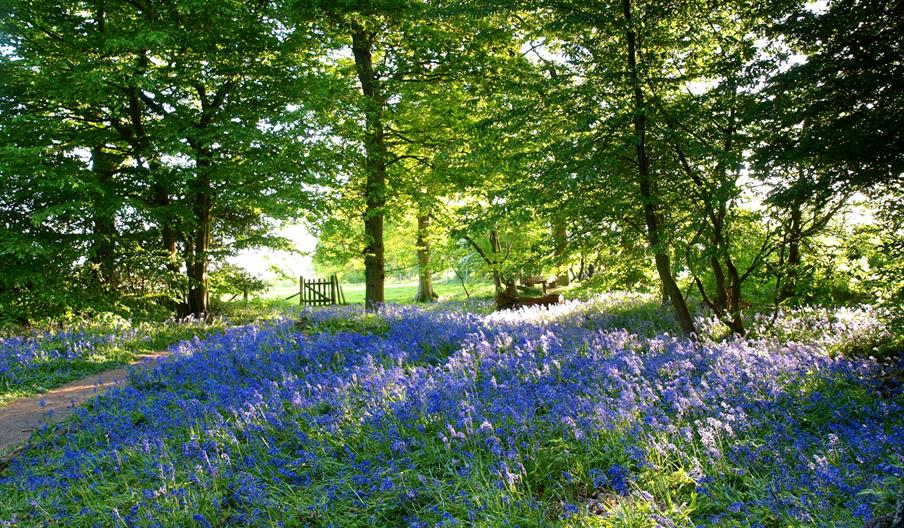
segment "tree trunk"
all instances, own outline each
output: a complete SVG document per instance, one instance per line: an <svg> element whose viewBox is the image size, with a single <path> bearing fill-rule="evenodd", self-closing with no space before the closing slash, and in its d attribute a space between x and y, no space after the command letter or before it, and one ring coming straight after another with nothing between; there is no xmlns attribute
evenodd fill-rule
<svg viewBox="0 0 904 528"><path fill-rule="evenodd" d="M365 276L365 305L368 310L374 310L384 302L385 263L383 234L384 212L386 200L386 147L384 139L383 116L384 103L379 84L374 72L372 57L373 33L366 31L359 24L354 24L352 30L352 49L355 61L356 71L365 100L365 114L366 130L364 143L366 154L366 173L364 227L366 243L364 250Z"/></svg>
<svg viewBox="0 0 904 528"><path fill-rule="evenodd" d="M713 298L714 310L719 314L724 313L728 308L728 293L726 287L725 276L720 262L715 255L710 258L710 265L715 282L716 292ZM719 243L714 240L713 243L716 247Z"/></svg>
<svg viewBox="0 0 904 528"><path fill-rule="evenodd" d="M495 294L499 294L503 289L503 282L501 274L498 268L500 262L499 259L499 254L501 251L501 247L498 236L498 232L495 228L490 231L490 240L491 250L493 254L493 272L492 272L495 290Z"/></svg>
<svg viewBox="0 0 904 528"><path fill-rule="evenodd" d="M458 271L458 269L453 266L452 269L456 276L459 280L461 284L463 290L466 295L466 298L470 299L470 294L466 286L466 281L465 277L462 273Z"/></svg>
<svg viewBox="0 0 904 528"><path fill-rule="evenodd" d="M802 217L801 206L796 200L790 208L790 223L788 227L787 245L788 255L785 264L786 271L785 276L785 280L781 289L779 297L779 301L783 301L794 297L796 293L797 277L801 262L800 247L802 224Z"/></svg>
<svg viewBox="0 0 904 528"><path fill-rule="evenodd" d="M722 274L722 268L718 264L718 258L713 259L719 274L716 279L720 282L719 301L723 303L726 314L724 321L733 333L744 336L745 332L741 315L742 287L740 275L732 259L730 244L725 231L725 223L728 216L727 210L730 193L725 192L724 186L733 185L724 158L717 163L717 174L723 180L717 195L719 199L717 210L713 218L713 229L714 245L722 259L726 273ZM729 111L729 124L725 131L723 151L726 155L732 152L734 145L735 123L735 115L733 109Z"/></svg>
<svg viewBox="0 0 904 528"><path fill-rule="evenodd" d="M731 248L724 231L727 212L727 204L723 198L712 221L713 235L712 243L721 256L725 267L724 273L718 257L711 258L711 264L713 268L718 288L717 295L717 302L724 313L723 321L733 333L740 335L745 334L741 313L742 287L740 275L734 263L730 252ZM725 148L727 152L731 147L730 137L726 142ZM720 162L720 171L725 171Z"/></svg>
<svg viewBox="0 0 904 528"><path fill-rule="evenodd" d="M661 233L661 227L656 208L656 199L648 154L646 148L646 118L644 94L638 74L636 40L631 9L631 0L623 0L623 12L626 25L626 34L628 73L633 90L635 147L641 200L643 205L648 244L654 255L655 264L663 288L669 296L681 331L686 335L694 333L694 325L683 296L672 274L669 254Z"/></svg>
<svg viewBox="0 0 904 528"><path fill-rule="evenodd" d="M167 259L166 266L170 273L177 275L181 272L178 260L178 252L177 248L178 238L178 234L173 224L169 210L171 206L171 201L169 193L165 187L158 183L154 183L154 205L160 212L160 233L163 251Z"/></svg>
<svg viewBox="0 0 904 528"><path fill-rule="evenodd" d="M101 147L95 147L92 151L92 171L96 177L99 188L99 192L94 201L92 215L92 237L91 262L96 266L98 281L103 289L107 290L115 286L115 242L117 234L115 223L116 206L111 199L111 188L113 176L116 170L116 162L109 153L105 152Z"/></svg>
<svg viewBox="0 0 904 528"><path fill-rule="evenodd" d="M111 287L114 273L114 257L116 232L114 207L110 200L110 186L116 168L116 164L110 155L104 151L102 146L97 146L92 149L92 171L96 177L99 188L99 194L95 199L93 214L91 262L97 267L97 278L103 290ZM105 33L105 13L102 2L97 5L96 20L99 33Z"/></svg>
<svg viewBox="0 0 904 528"><path fill-rule="evenodd" d="M432 279L432 272L430 264L431 255L430 250L429 233L430 219L429 215L423 214L418 216L417 220L418 224L417 239L417 250L419 277L418 291L415 297L415 302L434 302L438 297L433 288Z"/></svg>
<svg viewBox="0 0 904 528"><path fill-rule="evenodd" d="M188 302L190 313L196 316L203 316L210 313L208 278L209 255L212 221L211 192L209 175L210 165L208 154L204 151L196 161L196 169L198 173L198 179L194 189L193 204L194 225L190 243L191 249L191 256L187 265L187 274L189 281L189 289Z"/></svg>
<svg viewBox="0 0 904 528"><path fill-rule="evenodd" d="M728 316L727 324L733 333L743 336L745 331L741 314L742 307L741 306L741 283L738 271L729 255L726 255L726 267L728 274L728 285L726 289L726 296Z"/></svg>
<svg viewBox="0 0 904 528"><path fill-rule="evenodd" d="M552 229L552 233L554 244L554 253L560 272L556 274L557 278L556 285L561 287L569 285L569 277L568 272L559 261L564 253L567 243L567 233L564 219L560 216L556 216L553 221Z"/></svg>

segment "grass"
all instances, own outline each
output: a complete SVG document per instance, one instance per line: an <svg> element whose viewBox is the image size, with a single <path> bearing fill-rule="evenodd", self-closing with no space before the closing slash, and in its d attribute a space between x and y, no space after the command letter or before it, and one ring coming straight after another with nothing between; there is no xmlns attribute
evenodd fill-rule
<svg viewBox="0 0 904 528"><path fill-rule="evenodd" d="M116 348L94 354L84 359L70 360L63 359L48 361L31 370L26 378L13 385L7 382L0 386L0 408L18 399L44 393L54 388L90 375L99 373L122 366L131 362L135 359L135 355L127 350Z"/></svg>
<svg viewBox="0 0 904 528"><path fill-rule="evenodd" d="M417 292L418 285L417 281L407 281L403 282L387 281L384 290L385 299L386 303L411 304ZM459 301L467 298L460 282L455 279L434 280L434 289L441 301ZM341 285L348 304L363 304L365 296L365 283L345 283ZM282 284L273 287L261 297L265 299L285 299L298 292L298 286L291 284ZM488 297L492 295L493 287L492 283L488 281L466 283L470 297ZM297 298L289 300L289 303L297 303Z"/></svg>
<svg viewBox="0 0 904 528"><path fill-rule="evenodd" d="M169 321L113 327L88 323L73 330L59 331L49 331L25 337L0 341L0 356L5 354L9 357L0 363L6 368L0 368L0 408L17 399L43 393L66 383L122 366L135 361L140 354L164 350L181 341L197 337L204 338L224 328L223 320L210 325L193 321ZM20 354L27 349L26 356L11 357L12 354Z"/></svg>

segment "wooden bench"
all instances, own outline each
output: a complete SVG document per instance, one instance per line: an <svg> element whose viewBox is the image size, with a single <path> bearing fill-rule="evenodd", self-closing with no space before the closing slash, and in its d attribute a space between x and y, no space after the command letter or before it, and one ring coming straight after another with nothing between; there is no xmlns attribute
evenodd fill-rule
<svg viewBox="0 0 904 528"><path fill-rule="evenodd" d="M520 280L521 284L525 286L532 287L537 285L541 285L543 293L545 294L549 285L550 285L551 281L545 277L541 276L531 276L529 277L522 277Z"/></svg>

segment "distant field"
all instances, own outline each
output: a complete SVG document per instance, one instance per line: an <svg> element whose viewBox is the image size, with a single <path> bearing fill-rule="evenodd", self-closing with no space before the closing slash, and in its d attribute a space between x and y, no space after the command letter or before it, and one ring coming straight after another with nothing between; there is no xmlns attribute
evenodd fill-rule
<svg viewBox="0 0 904 528"><path fill-rule="evenodd" d="M403 282L388 282L385 286L385 301L393 303L408 303L412 301L417 291L417 281ZM441 300L458 300L467 298L460 282L456 280L443 280L434 282L434 288ZM348 304L364 303L365 289L364 283L354 284L345 283L341 285ZM273 287L262 296L266 299L285 299L296 293L298 286L286 284ZM491 282L487 281L466 283L468 291L472 297L484 297L490 295L493 287Z"/></svg>

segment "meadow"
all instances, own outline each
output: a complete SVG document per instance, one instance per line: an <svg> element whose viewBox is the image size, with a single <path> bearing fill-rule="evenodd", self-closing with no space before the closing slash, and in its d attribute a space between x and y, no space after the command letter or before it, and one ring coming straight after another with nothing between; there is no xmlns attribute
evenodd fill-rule
<svg viewBox="0 0 904 528"><path fill-rule="evenodd" d="M417 281L390 281L385 284L384 294L386 303L411 303L417 291ZM454 279L434 280L434 290L441 300L464 300L468 298L459 281ZM270 288L261 298L276 301L283 300L298 292L298 284L281 283ZM343 283L342 287L347 304L363 304L365 297L365 283ZM466 287L470 295L479 298L491 296L493 292L493 286L491 282L486 280L466 282ZM286 301L288 305L297 304L297 298Z"/></svg>
<svg viewBox="0 0 904 528"><path fill-rule="evenodd" d="M39 432L0 477L0 526L482 526L687 527L860 526L865 520L891 511L904 470L904 407L899 364L869 354L890 337L878 310L871 308L803 308L751 319L749 336L722 338L718 324L699 318L697 340L677 337L670 315L646 295L615 293L552 308L490 313L485 301L445 304L433 310L389 305L374 315L352 306L299 311L281 319L229 328L212 336L184 341L158 367L133 372L130 385L99 397L64 424Z"/></svg>

